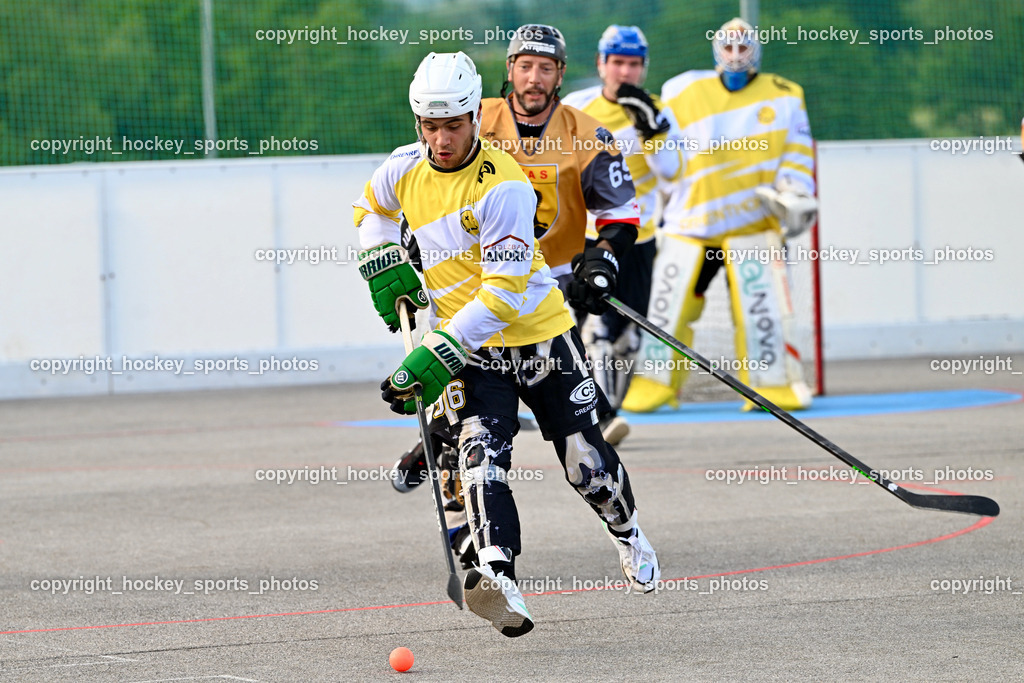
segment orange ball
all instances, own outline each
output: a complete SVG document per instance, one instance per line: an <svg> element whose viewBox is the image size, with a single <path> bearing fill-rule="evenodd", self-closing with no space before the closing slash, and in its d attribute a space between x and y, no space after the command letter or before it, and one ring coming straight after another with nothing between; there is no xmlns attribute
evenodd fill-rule
<svg viewBox="0 0 1024 683"><path fill-rule="evenodd" d="M392 668L397 671L402 672L408 671L414 665L414 657L412 652L406 647L397 647L389 654L389 662Z"/></svg>

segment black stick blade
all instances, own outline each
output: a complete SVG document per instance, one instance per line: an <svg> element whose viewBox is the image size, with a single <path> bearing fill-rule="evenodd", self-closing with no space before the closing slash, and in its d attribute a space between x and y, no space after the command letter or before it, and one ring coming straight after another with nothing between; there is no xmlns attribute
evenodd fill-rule
<svg viewBox="0 0 1024 683"><path fill-rule="evenodd" d="M447 587L447 593L450 598L461 611L463 608L463 589L461 580L457 574L452 573L449 576Z"/></svg>
<svg viewBox="0 0 1024 683"><path fill-rule="evenodd" d="M901 488L896 495L906 503L917 508L954 512L991 517L999 516L1000 508L996 501L987 497L970 495L916 494Z"/></svg>

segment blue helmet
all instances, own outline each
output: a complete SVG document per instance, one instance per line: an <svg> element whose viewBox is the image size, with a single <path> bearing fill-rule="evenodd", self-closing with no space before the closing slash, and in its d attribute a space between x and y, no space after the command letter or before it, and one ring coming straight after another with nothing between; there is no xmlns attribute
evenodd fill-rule
<svg viewBox="0 0 1024 683"><path fill-rule="evenodd" d="M648 65L648 43L642 31L636 26L610 25L603 33L598 44L598 52L602 63L606 61L608 55L615 55L638 56L643 58L644 66Z"/></svg>

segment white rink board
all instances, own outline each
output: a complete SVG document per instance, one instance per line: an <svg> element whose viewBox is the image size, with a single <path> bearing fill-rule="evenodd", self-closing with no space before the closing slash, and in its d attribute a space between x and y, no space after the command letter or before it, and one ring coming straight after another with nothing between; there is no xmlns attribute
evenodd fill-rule
<svg viewBox="0 0 1024 683"><path fill-rule="evenodd" d="M0 398L366 380L379 378L402 354L400 340L386 331L370 306L367 290L350 255L357 244L350 206L384 155L90 164L0 169L0 204L5 207L0 246ZM1011 153L954 155L929 149L929 140L821 143L818 148L821 192L821 245L823 249L903 249L993 249L994 260L981 262L821 263L826 360L1020 350L1024 337L1024 302L1017 292L1018 257L1024 253L1024 165ZM174 358L190 368L195 360L248 360L249 371L220 370L189 376L160 371L55 375L29 369L31 360L90 358L109 358L117 371L123 358ZM335 249L340 262L276 264L255 259L257 248ZM318 370L251 374L259 360L317 360Z"/></svg>

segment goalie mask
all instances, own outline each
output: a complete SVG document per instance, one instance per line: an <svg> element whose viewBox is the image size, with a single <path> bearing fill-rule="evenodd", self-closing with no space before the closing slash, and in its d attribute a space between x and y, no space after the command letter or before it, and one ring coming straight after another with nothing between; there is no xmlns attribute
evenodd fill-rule
<svg viewBox="0 0 1024 683"><path fill-rule="evenodd" d="M756 33L751 25L742 19L735 18L725 23L715 34L712 45L716 68L726 88L732 92L738 91L747 85L760 68L761 48Z"/></svg>
<svg viewBox="0 0 1024 683"><path fill-rule="evenodd" d="M409 89L409 101L416 120L417 135L423 149L424 158L428 158L428 150L421 131L420 118L448 118L470 113L475 139L479 136L480 122L479 113L482 94L482 80L472 60L465 53L431 53L424 58L417 69Z"/></svg>

